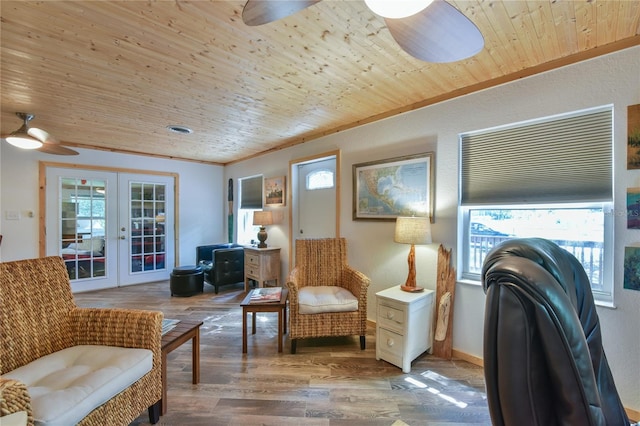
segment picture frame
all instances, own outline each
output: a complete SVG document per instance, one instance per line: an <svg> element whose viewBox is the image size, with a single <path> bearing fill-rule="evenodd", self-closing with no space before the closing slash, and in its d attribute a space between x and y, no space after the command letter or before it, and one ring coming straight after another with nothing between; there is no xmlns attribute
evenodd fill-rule
<svg viewBox="0 0 640 426"><path fill-rule="evenodd" d="M284 206L286 203L286 185L285 176L277 176L279 177L265 178L264 182L265 206Z"/></svg>
<svg viewBox="0 0 640 426"><path fill-rule="evenodd" d="M435 156L434 151L357 164L353 164L353 220L393 221L400 216L409 216L430 217L430 222L435 223L434 209L435 191Z"/></svg>
<svg viewBox="0 0 640 426"><path fill-rule="evenodd" d="M627 108L627 170L640 169L640 104L630 105Z"/></svg>
<svg viewBox="0 0 640 426"><path fill-rule="evenodd" d="M640 229L640 188L637 187L633 188L627 188L627 207L626 211L627 219L627 229Z"/></svg>
<svg viewBox="0 0 640 426"><path fill-rule="evenodd" d="M640 247L626 246L624 254L624 269L623 288L626 289L640 291L640 275L638 272L638 266L640 262Z"/></svg>

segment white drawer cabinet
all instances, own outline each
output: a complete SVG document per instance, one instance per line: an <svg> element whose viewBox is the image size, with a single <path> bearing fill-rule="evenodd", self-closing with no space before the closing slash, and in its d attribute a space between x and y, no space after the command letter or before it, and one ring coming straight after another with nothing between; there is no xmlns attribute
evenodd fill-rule
<svg viewBox="0 0 640 426"><path fill-rule="evenodd" d="M402 291L399 285L376 293L376 360L382 359L401 368L405 374L411 371L411 362L420 355L431 348L432 340L432 323L434 291L430 290L413 293Z"/></svg>
<svg viewBox="0 0 640 426"><path fill-rule="evenodd" d="M245 273L245 291L248 291L249 285L249 280L253 280L257 281L259 287L264 287L266 282L270 281L274 281L276 286L280 284L280 248L274 247L261 248L251 247L244 247L245 259L244 267Z"/></svg>

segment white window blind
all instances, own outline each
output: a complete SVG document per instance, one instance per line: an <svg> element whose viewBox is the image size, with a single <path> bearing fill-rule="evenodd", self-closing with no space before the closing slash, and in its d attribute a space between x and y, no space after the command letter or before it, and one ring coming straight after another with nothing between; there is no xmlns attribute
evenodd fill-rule
<svg viewBox="0 0 640 426"><path fill-rule="evenodd" d="M263 176L254 176L240 179L240 209L263 209Z"/></svg>
<svg viewBox="0 0 640 426"><path fill-rule="evenodd" d="M556 118L501 129L461 134L461 202L464 205L611 201L612 197L612 113L611 106L560 118Z"/></svg>

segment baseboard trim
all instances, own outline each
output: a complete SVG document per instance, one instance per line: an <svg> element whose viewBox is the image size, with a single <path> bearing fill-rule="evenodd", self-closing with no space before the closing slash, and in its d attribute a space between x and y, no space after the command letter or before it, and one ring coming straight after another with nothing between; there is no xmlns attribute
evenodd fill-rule
<svg viewBox="0 0 640 426"><path fill-rule="evenodd" d="M475 365L482 367L484 367L484 364L483 359L467 353L454 349L452 349L452 357L455 358L463 360Z"/></svg>
<svg viewBox="0 0 640 426"><path fill-rule="evenodd" d="M484 367L483 359L473 355L454 349L452 351L452 357L466 361L477 366ZM627 415L632 422L640 422L640 410L636 410L629 408L625 408Z"/></svg>

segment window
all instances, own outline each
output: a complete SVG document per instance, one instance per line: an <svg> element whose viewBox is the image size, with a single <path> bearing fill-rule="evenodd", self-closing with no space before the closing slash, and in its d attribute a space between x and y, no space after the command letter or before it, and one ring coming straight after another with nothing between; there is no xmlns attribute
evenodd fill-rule
<svg viewBox="0 0 640 426"><path fill-rule="evenodd" d="M84 179L72 177L60 177L60 197L59 201L61 224L60 254L64 258L67 271L71 280L75 280L105 276L105 252L104 245L105 241L106 207L105 195L106 181L99 179Z"/></svg>
<svg viewBox="0 0 640 426"><path fill-rule="evenodd" d="M592 285L594 292L602 292L604 288L604 245L605 213L602 205L579 207L558 205L560 206L528 206L531 208L507 208L500 206L490 209L468 209L468 218L469 222L466 247L468 251L468 273L480 275L485 255L496 245L503 241L518 237L539 237L549 239L574 255L583 265Z"/></svg>
<svg viewBox="0 0 640 426"><path fill-rule="evenodd" d="M468 133L461 135L460 213L462 228L460 243L462 256L462 277L479 281L484 258L494 246L507 239L523 237L540 237L552 240L578 258L590 279L594 296L599 302L612 303L612 254L611 239L613 224L611 216L613 191L612 166L612 108L608 106L494 129Z"/></svg>
<svg viewBox="0 0 640 426"><path fill-rule="evenodd" d="M239 191L240 197L239 209L250 209L254 210L263 208L263 177L261 175L252 177L244 178L239 179L240 185Z"/></svg>
<svg viewBox="0 0 640 426"><path fill-rule="evenodd" d="M321 169L310 172L306 177L306 189L309 190L325 189L334 187L334 174L332 170Z"/></svg>
<svg viewBox="0 0 640 426"><path fill-rule="evenodd" d="M61 202L62 213L61 211L63 234L71 237L73 243L76 238L104 236L105 216L105 201L104 192L105 182L99 180L93 181L84 179L68 178L61 179L61 191L63 195Z"/></svg>
<svg viewBox="0 0 640 426"><path fill-rule="evenodd" d="M257 238L257 234L259 227L253 225L253 211L263 209L263 175L239 179L239 205L237 223L237 242L240 244L251 244Z"/></svg>

